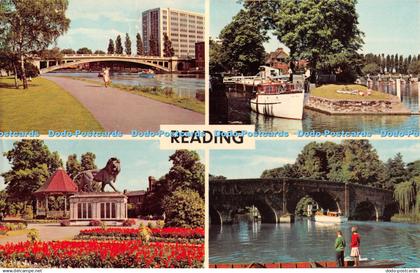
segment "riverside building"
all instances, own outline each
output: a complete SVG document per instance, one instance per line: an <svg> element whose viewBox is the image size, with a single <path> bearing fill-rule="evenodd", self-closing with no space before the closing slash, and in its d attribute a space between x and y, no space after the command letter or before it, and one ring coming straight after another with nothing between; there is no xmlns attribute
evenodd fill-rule
<svg viewBox="0 0 420 273"><path fill-rule="evenodd" d="M158 56L164 56L164 35L167 34L174 50L174 55L178 57L188 57L195 58L195 43L204 41L204 30L205 22L204 15L205 14L168 8L157 8L144 11L142 14L142 33L145 52L147 55Z"/></svg>

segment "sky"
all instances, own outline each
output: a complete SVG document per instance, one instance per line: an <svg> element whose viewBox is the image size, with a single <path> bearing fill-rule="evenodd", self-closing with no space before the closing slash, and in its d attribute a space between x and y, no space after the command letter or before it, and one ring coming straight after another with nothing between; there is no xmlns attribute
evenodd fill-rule
<svg viewBox="0 0 420 273"><path fill-rule="evenodd" d="M43 140L51 152L56 151L58 152L65 166L68 155L76 153L80 162L81 153L92 152L96 154L96 165L100 168L104 168L109 158L116 157L121 161L121 171L117 178L115 186L119 191L128 190L146 190L148 185L148 176L153 176L158 179L169 171L171 164L169 160L169 156L174 153L174 150L160 150L159 145L159 141L123 140L115 140L111 141L101 140ZM10 150L16 140L3 140L0 149L0 153ZM0 155L0 173L7 171L11 168L8 161L5 157ZM202 162L204 161L204 151L198 151ZM1 176L0 181L0 189L4 189L3 179ZM107 188L108 191L113 189Z"/></svg>
<svg viewBox="0 0 420 273"><path fill-rule="evenodd" d="M420 0L359 0L356 9L359 16L359 29L365 33L364 39L365 43L361 53L378 53L393 54L397 53L403 55L416 54L420 53ZM210 37L217 37L224 26L228 24L236 13L241 9L241 5L237 3L237 0L211 0L210 5ZM273 35L271 40L265 44L266 51L270 52L282 46Z"/></svg>
<svg viewBox="0 0 420 273"><path fill-rule="evenodd" d="M256 141L256 150L227 150L211 151L209 156L210 160L209 165L210 174L217 175L222 175L230 179L239 178L258 178L264 170L283 166L288 163L294 163L297 156L306 144L314 140L290 140L288 141ZM420 159L419 154L412 151L420 151L420 142L413 140L395 140L390 140L370 141L373 146L377 151L381 160L385 161L393 157L399 152L403 155L403 160L407 163ZM340 140L334 140L339 144Z"/></svg>
<svg viewBox="0 0 420 273"><path fill-rule="evenodd" d="M203 13L205 12L205 7L204 0L107 0L99 1L97 0L69 0L69 6L66 15L71 21L70 27L67 33L59 38L57 46L61 48L71 48L76 50L82 47L88 47L94 51L98 49L106 52L108 44L110 38L115 39L117 35L121 35L124 44L125 33L129 33L131 40L133 50L135 46L135 37L137 32L141 32L141 13L146 10L159 7L166 8L174 8Z"/></svg>

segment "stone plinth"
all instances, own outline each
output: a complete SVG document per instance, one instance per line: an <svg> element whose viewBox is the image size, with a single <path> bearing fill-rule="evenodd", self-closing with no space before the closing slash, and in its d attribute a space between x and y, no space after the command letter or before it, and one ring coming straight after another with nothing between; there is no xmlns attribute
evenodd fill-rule
<svg viewBox="0 0 420 273"><path fill-rule="evenodd" d="M112 224L123 221L127 219L127 196L121 193L107 192L93 192L89 193L79 193L70 197L70 221L74 224L86 224L92 220L98 220Z"/></svg>

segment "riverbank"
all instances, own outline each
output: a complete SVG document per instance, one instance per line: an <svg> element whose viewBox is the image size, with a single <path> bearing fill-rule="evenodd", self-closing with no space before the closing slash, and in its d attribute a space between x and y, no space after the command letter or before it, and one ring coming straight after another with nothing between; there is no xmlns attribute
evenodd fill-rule
<svg viewBox="0 0 420 273"><path fill-rule="evenodd" d="M26 131L35 130L45 135L49 130L63 131L61 130L98 130L103 131L102 127L88 110L77 100L63 89L53 82L41 77L32 79L27 90L14 88L14 81L12 77L0 77L0 131Z"/></svg>
<svg viewBox="0 0 420 273"><path fill-rule="evenodd" d="M310 95L305 105L305 108L327 114L334 115L408 115L412 114L410 110L400 102L399 98L395 96L381 92L369 89L365 86L359 85L337 85L332 84L321 86L310 91Z"/></svg>
<svg viewBox="0 0 420 273"><path fill-rule="evenodd" d="M404 223L420 224L420 215L410 215L396 214L391 217L391 222Z"/></svg>
<svg viewBox="0 0 420 273"><path fill-rule="evenodd" d="M179 107L185 109L193 111L201 114L205 114L205 103L194 98L182 97L176 96L170 88L151 87L139 86L133 86L121 84L117 84L111 83L111 87L134 94L142 96L161 102ZM61 77L68 78L76 80L84 81L99 86L103 86L102 81L86 79L81 77L67 76L58 76Z"/></svg>

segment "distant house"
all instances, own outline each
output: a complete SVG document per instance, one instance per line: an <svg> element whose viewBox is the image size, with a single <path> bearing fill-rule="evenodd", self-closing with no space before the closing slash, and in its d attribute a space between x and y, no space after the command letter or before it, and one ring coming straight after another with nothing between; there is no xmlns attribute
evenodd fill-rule
<svg viewBox="0 0 420 273"><path fill-rule="evenodd" d="M128 197L128 203L135 205L141 206L141 205L144 201L145 196L146 192L147 191L142 190L139 190L135 191L129 191L124 194Z"/></svg>
<svg viewBox="0 0 420 273"><path fill-rule="evenodd" d="M283 48L279 48L275 51L267 54L265 61L266 65L267 65L271 67L279 69L283 74L288 74L289 66L288 60L289 54L285 52ZM303 71L303 68L309 63L305 60L299 60L297 63L298 70L299 69Z"/></svg>

